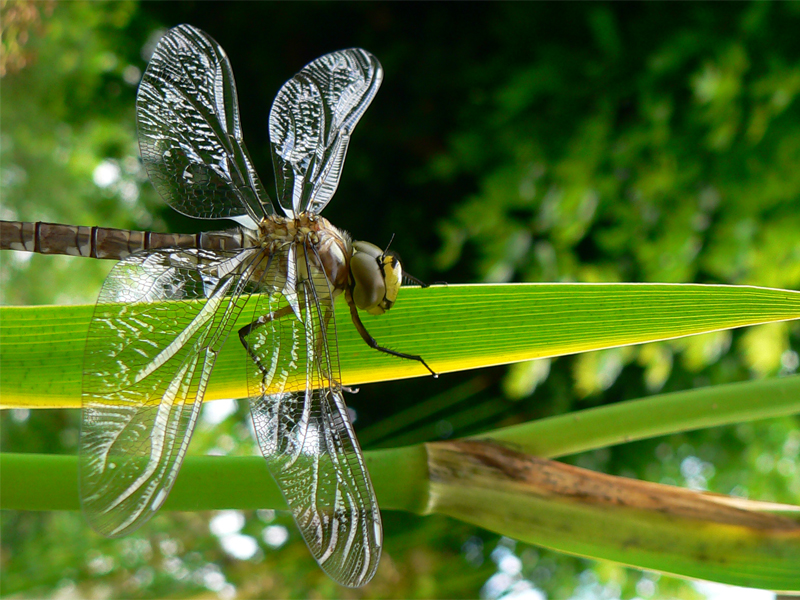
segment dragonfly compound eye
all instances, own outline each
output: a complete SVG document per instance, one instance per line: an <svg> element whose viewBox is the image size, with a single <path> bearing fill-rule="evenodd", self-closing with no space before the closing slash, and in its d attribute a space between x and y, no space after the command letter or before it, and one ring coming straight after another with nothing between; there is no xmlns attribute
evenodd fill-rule
<svg viewBox="0 0 800 600"><path fill-rule="evenodd" d="M399 261L396 257L386 254L378 247L368 243L359 241L353 243L354 253L350 262L350 269L353 287L352 292L354 301L357 307L372 314L379 315L390 309L395 302L402 280L402 268Z"/></svg>

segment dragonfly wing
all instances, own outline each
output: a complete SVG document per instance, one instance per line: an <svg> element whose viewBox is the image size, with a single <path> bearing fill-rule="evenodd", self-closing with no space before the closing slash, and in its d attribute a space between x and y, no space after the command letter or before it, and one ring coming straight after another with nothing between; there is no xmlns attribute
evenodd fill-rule
<svg viewBox="0 0 800 600"><path fill-rule="evenodd" d="M382 540L381 517L368 472L343 400L339 377L338 356L331 296L326 293L317 293L314 286L306 281L300 283L295 299L298 311L277 290L263 303L262 313L277 316L249 334L247 341L258 360L249 365L252 401L251 411L259 446L313 556L325 572L342 585L354 587L366 584L374 574L380 558Z"/></svg>
<svg viewBox="0 0 800 600"><path fill-rule="evenodd" d="M325 207L337 189L351 133L373 99L381 83L383 74L381 65L373 55L362 49L354 48L330 53L311 62L281 88L272 106L269 123L278 198L285 212L297 214L306 211L317 214Z"/></svg>
<svg viewBox="0 0 800 600"><path fill-rule="evenodd" d="M95 531L113 537L126 534L144 524L164 502L176 478L192 434L215 359L241 308L236 298L245 279L240 274L249 255L246 251L228 258L200 250L162 250L129 256L116 265L104 283L89 329L83 372L83 417L80 442L80 496L84 513Z"/></svg>
<svg viewBox="0 0 800 600"><path fill-rule="evenodd" d="M160 40L142 78L137 97L137 117L141 155L151 181L167 203L180 212L192 217L214 219L248 215L257 222L273 211L269 198L264 191L245 146L241 129L236 89L232 69L224 50L209 36L191 25L180 25L168 31Z"/></svg>

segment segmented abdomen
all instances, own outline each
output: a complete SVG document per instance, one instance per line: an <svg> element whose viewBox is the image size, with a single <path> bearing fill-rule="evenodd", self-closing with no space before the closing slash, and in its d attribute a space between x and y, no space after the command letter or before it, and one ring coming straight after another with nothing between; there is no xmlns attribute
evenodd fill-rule
<svg viewBox="0 0 800 600"><path fill-rule="evenodd" d="M32 252L46 254L57 254L119 260L131 254L142 250L177 247L182 248L199 248L216 251L237 251L247 244L247 237L241 228L234 228L229 230L194 234L169 234L97 227L75 226L40 222L0 221L0 249Z"/></svg>

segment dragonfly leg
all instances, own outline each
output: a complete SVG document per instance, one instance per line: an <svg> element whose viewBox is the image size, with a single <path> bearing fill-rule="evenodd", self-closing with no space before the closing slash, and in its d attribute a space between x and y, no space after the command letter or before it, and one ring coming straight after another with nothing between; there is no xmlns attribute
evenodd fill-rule
<svg viewBox="0 0 800 600"><path fill-rule="evenodd" d="M333 314L333 310L327 309L325 311L323 329L324 335L317 336L316 347L317 356L325 356L322 346L326 341L329 329L330 320ZM338 386L342 391L355 394L359 392L359 388L355 388L341 385L329 371L325 367L322 374L326 378L334 385Z"/></svg>
<svg viewBox="0 0 800 600"><path fill-rule="evenodd" d="M265 325L290 313L292 308L288 306L276 311L262 316L239 330L239 338L248 355L254 362L266 378L268 371L261 363L260 359L252 349L246 338L251 333L255 330Z"/></svg>
<svg viewBox="0 0 800 600"><path fill-rule="evenodd" d="M368 332L360 319L356 305L351 298L347 298L352 320L360 335L367 345L376 350L401 358L413 360L420 362L431 374L435 378L439 376L431 368L421 356L399 352L380 346L372 336Z"/></svg>
<svg viewBox="0 0 800 600"><path fill-rule="evenodd" d="M274 320L278 319L292 312L290 307L285 307L282 309L262 316L239 330L239 338L248 355L254 362L265 377L268 373L267 369L261 364L260 360L247 341L247 336L255 330ZM340 386L343 391L350 393L358 393L359 389L345 386ZM327 328L332 313L328 310L325 317L325 332ZM317 341L318 346L323 342L323 338L319 337ZM334 380L329 374L325 373L325 376L333 382ZM317 353L321 352L321 348L317 347Z"/></svg>
<svg viewBox="0 0 800 600"><path fill-rule="evenodd" d="M421 287L424 288L430 287L430 285L415 277L409 273L403 271L403 278L408 281L403 282L405 283L412 283Z"/></svg>

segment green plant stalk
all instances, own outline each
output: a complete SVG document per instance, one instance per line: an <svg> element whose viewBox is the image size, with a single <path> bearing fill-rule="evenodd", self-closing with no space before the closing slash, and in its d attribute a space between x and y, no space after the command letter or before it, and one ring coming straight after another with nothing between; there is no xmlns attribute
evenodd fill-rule
<svg viewBox="0 0 800 600"><path fill-rule="evenodd" d="M440 442L428 444L431 487L430 512L444 514L523 541L582 556L605 559L642 568L749 587L783 590L800 590L800 518L767 513L756 507L743 508L728 505L718 496L597 473L564 464L531 457L498 445L481 442Z"/></svg>
<svg viewBox="0 0 800 600"><path fill-rule="evenodd" d="M527 453L551 458L625 442L689 430L800 413L800 375L775 379L759 380L654 396L586 410L487 432L471 439L488 439L508 444ZM207 510L233 508L280 508L282 501L261 457L210 457L188 456L165 507L169 510ZM2 453L0 457L0 506L7 509L28 510L75 510L79 508L77 493L77 457ZM365 458L382 508L404 510L422 514L428 501L426 456L423 445L365 452Z"/></svg>
<svg viewBox="0 0 800 600"><path fill-rule="evenodd" d="M162 510L195 511L232 509L251 510L264 508L287 509L278 487L270 476L263 457L190 456L185 459L177 480ZM71 455L0 453L0 508L7 510L80 510L78 490L78 458ZM401 448L368 452L365 457L381 508L403 510L422 514L427 500L426 486L427 474L426 454L423 444Z"/></svg>
<svg viewBox="0 0 800 600"><path fill-rule="evenodd" d="M753 531L737 526L684 518L674 518L632 507L599 506L595 503L537 494L472 475L443 485L441 477L430 477L428 465L440 444L419 445L364 453L381 508L424 513L435 512L470 522L493 531L564 552L619 561L634 566L729 583L776 589L800 589L796 561L800 554L800 535ZM533 439L543 455L553 456L634 439L697 428L800 412L799 376L749 382L657 396L594 409L491 432L482 437L511 441L515 447L530 445ZM284 503L261 457L191 457L187 458L164 510L191 510L284 508ZM76 456L0 454L0 507L7 509L38 510L74 510L79 509ZM753 398L761 399L756 410L752 406ZM654 413L659 415L657 427L652 424ZM685 414L693 406L694 416Z"/></svg>
<svg viewBox="0 0 800 600"><path fill-rule="evenodd" d="M800 414L800 374L786 377L719 385L652 396L645 399L632 400L528 422L473 436L469 439L489 439L507 444L534 456L553 458L634 441L692 430L769 418Z"/></svg>

